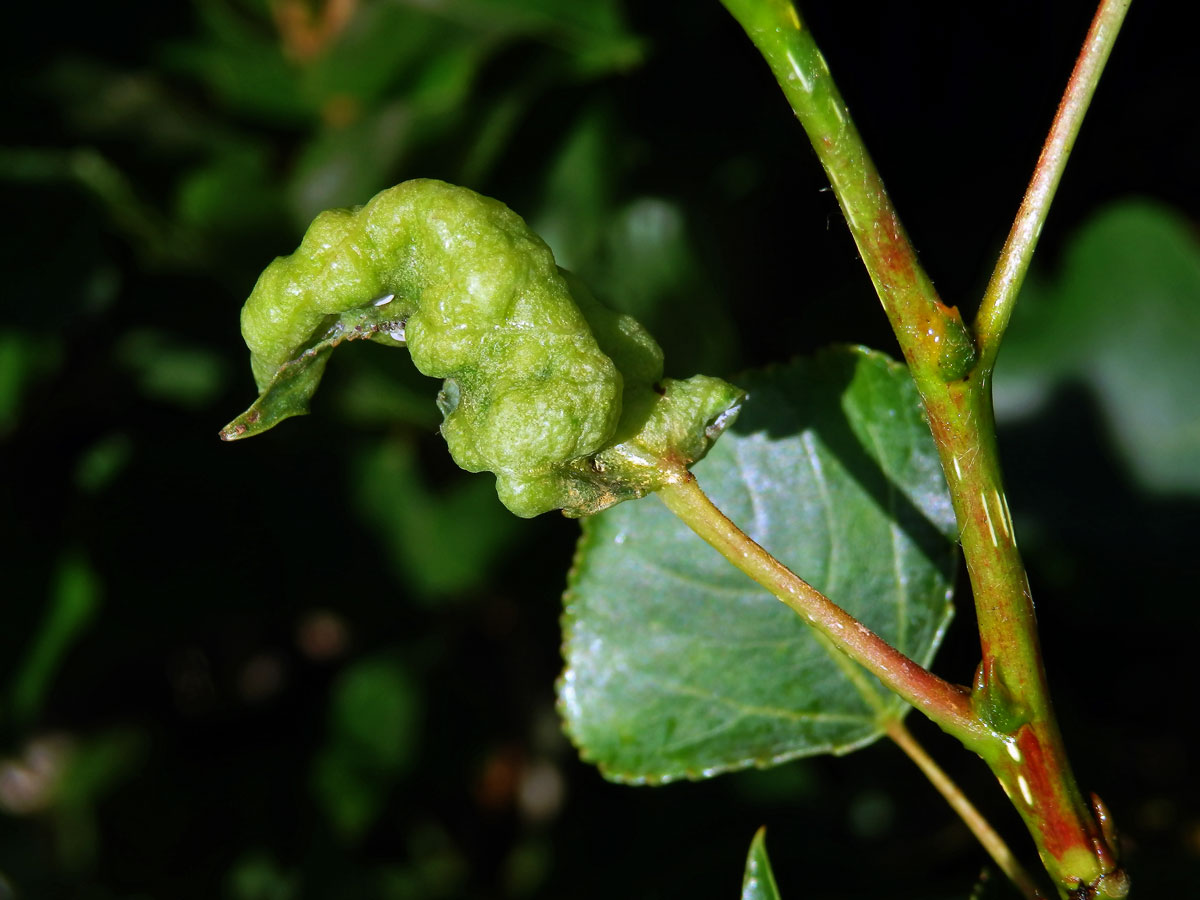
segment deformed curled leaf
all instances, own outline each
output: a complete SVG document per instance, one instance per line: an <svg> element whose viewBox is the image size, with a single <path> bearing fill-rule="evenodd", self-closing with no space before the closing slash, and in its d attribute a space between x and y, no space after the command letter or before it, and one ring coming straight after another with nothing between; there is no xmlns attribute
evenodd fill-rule
<svg viewBox="0 0 1200 900"><path fill-rule="evenodd" d="M222 440L235 440L263 432L289 417L308 413L309 400L319 384L330 354L335 347L346 340L369 339L382 330L395 341L404 333L404 320L389 319L380 315L376 307L365 310L351 310L339 316L320 338L304 349L296 356L280 364L253 405L220 432Z"/></svg>
<svg viewBox="0 0 1200 900"><path fill-rule="evenodd" d="M454 460L467 471L494 471L500 499L517 515L529 516L560 507L567 515L585 515L659 488L701 457L737 411L743 392L719 379L698 376L683 382L662 378L662 353L655 341L633 318L605 309L573 277L557 268L548 246L507 206L469 190L432 180L413 180L383 191L359 209L325 211L312 223L295 254L275 260L260 277L242 312L242 329L261 396L252 408L221 431L225 440L251 436L306 410L331 351L343 341L361 338L392 346L407 346L419 372L445 380L438 402L444 416L441 429Z"/></svg>

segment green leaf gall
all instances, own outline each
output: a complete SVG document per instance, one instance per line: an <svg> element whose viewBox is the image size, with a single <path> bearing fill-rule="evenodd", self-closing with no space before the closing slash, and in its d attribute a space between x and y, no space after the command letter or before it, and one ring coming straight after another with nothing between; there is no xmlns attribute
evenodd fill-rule
<svg viewBox="0 0 1200 900"><path fill-rule="evenodd" d="M737 411L743 392L721 380L700 376L682 382L662 378L662 353L656 342L633 318L605 308L577 280L556 266L550 249L506 205L463 188L432 180L413 180L383 191L359 209L323 211L312 223L295 254L275 260L260 277L242 311L241 323L260 397L252 407L220 433L226 441L251 436L306 410L331 351L344 341L364 339L391 346L407 346L419 372L445 380L437 402L444 416L441 429L455 462L467 471L495 472L499 497L516 515L531 516L557 508L572 516L585 515L659 488L701 457Z"/></svg>

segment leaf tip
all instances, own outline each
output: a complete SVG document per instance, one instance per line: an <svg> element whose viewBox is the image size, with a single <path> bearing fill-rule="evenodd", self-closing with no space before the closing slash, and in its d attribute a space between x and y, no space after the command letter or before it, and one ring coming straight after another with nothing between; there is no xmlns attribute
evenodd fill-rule
<svg viewBox="0 0 1200 900"><path fill-rule="evenodd" d="M742 900L780 900L780 895L766 849L765 842L766 826L761 826L756 832L747 855L743 879Z"/></svg>
<svg viewBox="0 0 1200 900"><path fill-rule="evenodd" d="M218 432L218 437L225 442L229 442L237 440L245 436L248 429L246 426L235 420L226 426Z"/></svg>

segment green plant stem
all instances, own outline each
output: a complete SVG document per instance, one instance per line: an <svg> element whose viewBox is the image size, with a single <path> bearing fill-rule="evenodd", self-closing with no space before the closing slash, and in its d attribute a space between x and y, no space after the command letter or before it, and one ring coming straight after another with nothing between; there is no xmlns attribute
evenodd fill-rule
<svg viewBox="0 0 1200 900"><path fill-rule="evenodd" d="M1047 869L1063 896L1085 890L1098 897L1123 897L1129 885L1072 774L1049 697L1029 585L1017 547L1000 472L991 402L990 368L979 366L976 348L957 311L942 304L921 267L812 36L789 0L723 0L767 61L821 160L920 391L951 492L975 600L983 657L971 699L976 715L1000 740L970 744L990 766L1027 825Z"/></svg>
<svg viewBox="0 0 1200 900"><path fill-rule="evenodd" d="M762 53L804 129L830 181L850 231L891 323L904 333L900 343L916 379L931 377L940 382L966 373L975 357L974 345L957 309L945 307L919 261L819 49L795 8L788 0L722 0Z"/></svg>
<svg viewBox="0 0 1200 900"><path fill-rule="evenodd" d="M787 605L843 653L876 676L884 684L944 729L972 745L992 737L971 708L969 692L936 676L893 647L790 570L736 526L711 502L690 473L683 471L675 482L659 490L657 495L672 512L731 563Z"/></svg>
<svg viewBox="0 0 1200 900"><path fill-rule="evenodd" d="M974 323L974 330L980 353L980 365L991 368L1067 162L1090 102L1130 4L1130 0L1104 0L1100 4L1072 73L1017 215L986 290Z"/></svg>
<svg viewBox="0 0 1200 900"><path fill-rule="evenodd" d="M886 728L888 736L910 758L963 821L1000 869L1028 900L1039 900L1043 897L1035 882L1004 841L946 772L933 760L900 719L888 720Z"/></svg>
<svg viewBox="0 0 1200 900"><path fill-rule="evenodd" d="M988 373L978 370L966 379L924 397L956 512L962 546L974 595L982 655L971 700L980 718L1005 741L976 749L994 772L1033 836L1044 865L1065 896L1085 885L1096 890L1095 897L1124 897L1128 883L1100 826L1074 780L1050 698L1029 584L1018 549L1013 524L1003 487L997 449Z"/></svg>

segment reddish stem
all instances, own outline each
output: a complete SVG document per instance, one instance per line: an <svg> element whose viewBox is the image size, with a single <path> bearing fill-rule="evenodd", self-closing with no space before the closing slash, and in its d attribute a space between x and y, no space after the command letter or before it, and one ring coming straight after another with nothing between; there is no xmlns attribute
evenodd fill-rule
<svg viewBox="0 0 1200 900"><path fill-rule="evenodd" d="M967 742L988 762L1021 813L1060 892L1112 898L1124 896L1129 887L1097 820L1076 786L1050 702L1030 592L1002 485L991 404L990 375L996 348L1055 186L1129 0L1106 0L1101 5L1016 226L980 319L981 355L956 310L943 305L921 267L820 52L790 0L722 0L766 58L823 165L921 393L953 499L979 621L983 659L971 705L990 738Z"/></svg>

